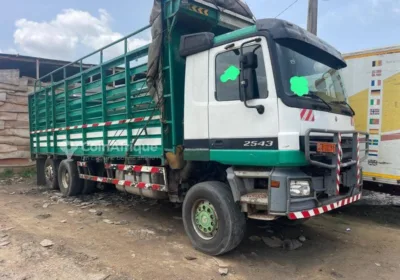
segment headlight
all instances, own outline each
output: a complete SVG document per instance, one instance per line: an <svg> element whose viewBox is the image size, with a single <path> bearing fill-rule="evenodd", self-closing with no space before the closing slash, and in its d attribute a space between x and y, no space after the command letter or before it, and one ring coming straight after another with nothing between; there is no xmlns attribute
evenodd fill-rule
<svg viewBox="0 0 400 280"><path fill-rule="evenodd" d="M310 189L310 185L309 181L293 180L291 181L290 182L290 195L294 197L309 196L311 191Z"/></svg>

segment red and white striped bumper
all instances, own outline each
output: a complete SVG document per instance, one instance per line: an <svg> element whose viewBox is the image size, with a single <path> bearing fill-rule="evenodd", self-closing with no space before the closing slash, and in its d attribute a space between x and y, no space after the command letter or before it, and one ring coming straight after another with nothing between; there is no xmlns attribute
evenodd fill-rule
<svg viewBox="0 0 400 280"><path fill-rule="evenodd" d="M126 187L132 187L142 189L157 191L167 192L168 190L166 186L165 185L155 184L143 182L137 182L125 180L121 180L117 179L104 177L94 176L84 174L81 174L78 176L82 179L92 181L117 185L123 185Z"/></svg>
<svg viewBox="0 0 400 280"><path fill-rule="evenodd" d="M347 198L341 200L333 203L316 208L309 210L300 211L296 212L292 212L288 214L288 218L292 220L298 219L309 218L338 208L357 201L361 199L361 193L357 194L357 195Z"/></svg>

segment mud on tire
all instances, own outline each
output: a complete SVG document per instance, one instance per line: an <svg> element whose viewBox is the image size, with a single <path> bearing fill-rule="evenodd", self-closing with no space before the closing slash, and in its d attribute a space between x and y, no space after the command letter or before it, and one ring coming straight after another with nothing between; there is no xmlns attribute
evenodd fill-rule
<svg viewBox="0 0 400 280"><path fill-rule="evenodd" d="M60 187L60 191L67 196L74 196L79 194L82 192L83 180L79 179L79 174L76 162L71 159L66 159L61 162L58 171L58 179Z"/></svg>
<svg viewBox="0 0 400 280"><path fill-rule="evenodd" d="M183 221L186 232L193 246L200 251L210 255L220 255L228 252L238 246L244 237L246 226L245 215L241 211L239 206L235 203L230 189L226 184L215 181L198 183L188 191L183 204ZM204 220L199 222L199 218ZM208 219L212 222L207 221Z"/></svg>
<svg viewBox="0 0 400 280"><path fill-rule="evenodd" d="M60 160L49 158L47 158L44 165L44 169L46 184L49 188L56 190L59 189L58 176L58 172L60 161Z"/></svg>

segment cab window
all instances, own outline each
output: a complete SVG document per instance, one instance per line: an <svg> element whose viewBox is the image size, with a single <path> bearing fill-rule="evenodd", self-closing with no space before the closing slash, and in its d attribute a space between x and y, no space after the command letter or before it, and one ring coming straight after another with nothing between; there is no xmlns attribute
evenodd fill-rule
<svg viewBox="0 0 400 280"><path fill-rule="evenodd" d="M216 61L216 92L215 97L217 101L227 101L240 100L240 94L239 90L240 82L240 54L239 49L229 51L217 54ZM267 85L265 65L261 45L252 45L244 48L244 52L254 51L258 59L258 68L255 70L257 79L256 94L259 98L267 98L268 93L267 89Z"/></svg>

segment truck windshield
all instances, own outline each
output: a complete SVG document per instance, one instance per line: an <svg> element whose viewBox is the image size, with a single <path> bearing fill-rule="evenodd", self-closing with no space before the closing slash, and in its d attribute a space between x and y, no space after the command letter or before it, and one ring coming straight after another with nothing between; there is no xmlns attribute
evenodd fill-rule
<svg viewBox="0 0 400 280"><path fill-rule="evenodd" d="M346 97L342 81L338 70L330 67L281 45L277 44L277 51L284 91L286 95L297 98L306 99L310 102L318 102L327 104L331 107L340 107L340 110L352 111L346 103ZM314 95L313 98L308 98ZM316 95L320 98L315 98ZM319 101L316 99L323 99Z"/></svg>

